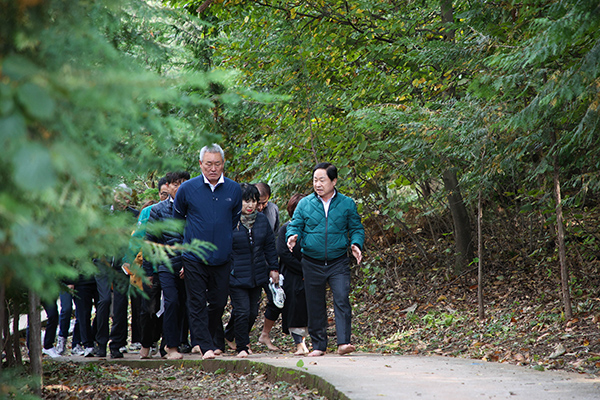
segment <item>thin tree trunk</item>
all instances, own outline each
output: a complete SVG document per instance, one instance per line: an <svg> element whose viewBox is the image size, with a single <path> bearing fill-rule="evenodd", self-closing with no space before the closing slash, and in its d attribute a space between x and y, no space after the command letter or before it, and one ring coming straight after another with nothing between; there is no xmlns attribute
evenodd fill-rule
<svg viewBox="0 0 600 400"><path fill-rule="evenodd" d="M561 273L561 279L562 293L564 309L566 319L571 319L573 315L572 310L569 286L569 277L566 259L566 250L564 226L563 214L560 183L558 155L554 155L554 168L553 177L554 191L556 206L557 245L558 245L560 269ZM557 139L555 133L552 133L552 139L553 145L556 146Z"/></svg>
<svg viewBox="0 0 600 400"><path fill-rule="evenodd" d="M469 216L461 194L455 169L448 169L443 174L443 179L446 191L448 192L448 201L454 224L454 234L456 249L455 274L458 275L470 264L474 257Z"/></svg>
<svg viewBox="0 0 600 400"><path fill-rule="evenodd" d="M479 189L478 196L478 216L477 220L478 238L478 315L480 320L485 320L485 313L483 299L483 269L482 262L483 258L482 239L482 205L482 194L481 189Z"/></svg>
<svg viewBox="0 0 600 400"><path fill-rule="evenodd" d="M36 293L30 290L29 295L28 326L29 324L29 353L31 373L35 382L35 386L33 389L34 394L41 396L42 378L42 354L41 331L40 298Z"/></svg>
<svg viewBox="0 0 600 400"><path fill-rule="evenodd" d="M14 355L12 349L12 337L10 334L10 315L11 313L8 301L6 302L6 313L4 319L4 330L3 334L4 340L4 351L6 355L6 361L9 368L15 365Z"/></svg>
<svg viewBox="0 0 600 400"><path fill-rule="evenodd" d="M20 349L20 340L19 327L20 315L21 317L19 305L16 301L13 301L14 304L13 309L14 310L13 315L13 332L11 344L14 358L15 365L22 365L22 355Z"/></svg>
<svg viewBox="0 0 600 400"><path fill-rule="evenodd" d="M446 24L454 22L453 15L453 11L452 0L440 0L440 7L442 23ZM443 33L445 40L449 40L453 41L455 37L455 29L445 29Z"/></svg>
<svg viewBox="0 0 600 400"><path fill-rule="evenodd" d="M0 354L4 354L5 350L5 345L7 337L4 333L7 332L6 325L6 307L5 298L6 292L4 283L0 283ZM0 359L0 371L2 370L3 364Z"/></svg>

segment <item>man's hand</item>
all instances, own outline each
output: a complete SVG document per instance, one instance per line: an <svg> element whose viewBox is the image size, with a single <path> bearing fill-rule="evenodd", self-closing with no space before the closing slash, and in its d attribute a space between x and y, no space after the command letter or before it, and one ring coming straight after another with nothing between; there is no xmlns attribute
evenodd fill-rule
<svg viewBox="0 0 600 400"><path fill-rule="evenodd" d="M297 240L298 236L297 234L289 237L287 241L287 245L290 252L293 252L293 248L295 247Z"/></svg>
<svg viewBox="0 0 600 400"><path fill-rule="evenodd" d="M351 244L351 248L353 256L356 258L357 262L359 265L362 259L362 253L359 247L353 244L352 246Z"/></svg>
<svg viewBox="0 0 600 400"><path fill-rule="evenodd" d="M279 272L275 270L271 270L273 271L270 271L270 277L274 283L278 284L279 282Z"/></svg>

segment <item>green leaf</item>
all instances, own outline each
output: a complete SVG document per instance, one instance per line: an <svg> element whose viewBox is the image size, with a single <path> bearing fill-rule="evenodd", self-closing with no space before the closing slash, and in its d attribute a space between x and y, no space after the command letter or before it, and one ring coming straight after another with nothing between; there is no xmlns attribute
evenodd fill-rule
<svg viewBox="0 0 600 400"><path fill-rule="evenodd" d="M51 160L49 150L43 146L37 143L27 143L22 146L13 156L12 160L14 165L14 180L22 189L32 191L41 191L54 185L56 181L56 175Z"/></svg>
<svg viewBox="0 0 600 400"><path fill-rule="evenodd" d="M302 361L301 359L297 361L296 366L300 368L302 368L304 365L303 359Z"/></svg>
<svg viewBox="0 0 600 400"><path fill-rule="evenodd" d="M22 106L24 107L28 114L35 118L44 119L50 119L54 113L55 105L54 101L52 99L44 89L38 85L28 82L17 88L17 97Z"/></svg>
<svg viewBox="0 0 600 400"><path fill-rule="evenodd" d="M25 120L21 114L14 114L4 118L0 119L0 143L5 150L9 144L13 144L19 140L25 137L26 131L26 124Z"/></svg>
<svg viewBox="0 0 600 400"><path fill-rule="evenodd" d="M2 65L2 73L8 77L13 80L19 80L33 75L38 73L39 69L34 63L27 59L21 56L17 55L14 55L7 57Z"/></svg>
<svg viewBox="0 0 600 400"><path fill-rule="evenodd" d="M26 222L17 223L12 226L12 242L19 251L22 254L26 256L33 256L45 252L47 248L45 241L48 236L49 231L45 228L36 224L35 222L27 220Z"/></svg>

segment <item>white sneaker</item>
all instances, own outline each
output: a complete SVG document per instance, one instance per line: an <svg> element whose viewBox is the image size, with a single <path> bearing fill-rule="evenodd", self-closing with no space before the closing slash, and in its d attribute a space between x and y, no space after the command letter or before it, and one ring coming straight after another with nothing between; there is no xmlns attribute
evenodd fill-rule
<svg viewBox="0 0 600 400"><path fill-rule="evenodd" d="M73 355L82 356L85 354L85 349L80 345L82 344L78 344L71 350L71 354Z"/></svg>
<svg viewBox="0 0 600 400"><path fill-rule="evenodd" d="M94 357L94 347L87 347L89 348L85 348L83 354L81 354L85 357Z"/></svg>
<svg viewBox="0 0 600 400"><path fill-rule="evenodd" d="M132 353L140 351L142 347L141 343L137 342L130 344L128 348Z"/></svg>
<svg viewBox="0 0 600 400"><path fill-rule="evenodd" d="M52 358L58 358L62 356L56 351L57 350L53 347L49 349L42 349L42 353Z"/></svg>
<svg viewBox="0 0 600 400"><path fill-rule="evenodd" d="M125 346L119 348L119 352L124 353L128 353L128 348Z"/></svg>
<svg viewBox="0 0 600 400"><path fill-rule="evenodd" d="M273 296L273 302L276 307L280 308L280 309L284 307L285 297L285 293L281 285L283 282L283 276L281 273L280 276L279 282L273 283L271 277L270 279L269 288Z"/></svg>
<svg viewBox="0 0 600 400"><path fill-rule="evenodd" d="M58 336L57 338L57 342L55 348L58 354L62 355L64 354L66 345L67 339L61 336Z"/></svg>

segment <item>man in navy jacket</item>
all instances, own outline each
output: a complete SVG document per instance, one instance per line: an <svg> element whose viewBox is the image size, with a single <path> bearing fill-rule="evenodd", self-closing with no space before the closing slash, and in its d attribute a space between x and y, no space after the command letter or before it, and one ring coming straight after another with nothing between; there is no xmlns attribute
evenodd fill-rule
<svg viewBox="0 0 600 400"><path fill-rule="evenodd" d="M177 193L174 205L174 218L185 219L184 243L190 243L195 239L212 243L217 249L205 251L204 258L190 252L183 255L184 278L188 299L190 329L192 333L192 346L199 345L205 359L212 359L224 350L224 335L222 321L223 312L227 301L231 258L233 229L239 222L242 204L241 190L239 184L223 175L225 159L223 150L218 144L202 147L200 154L200 166L203 174L183 183Z"/></svg>

